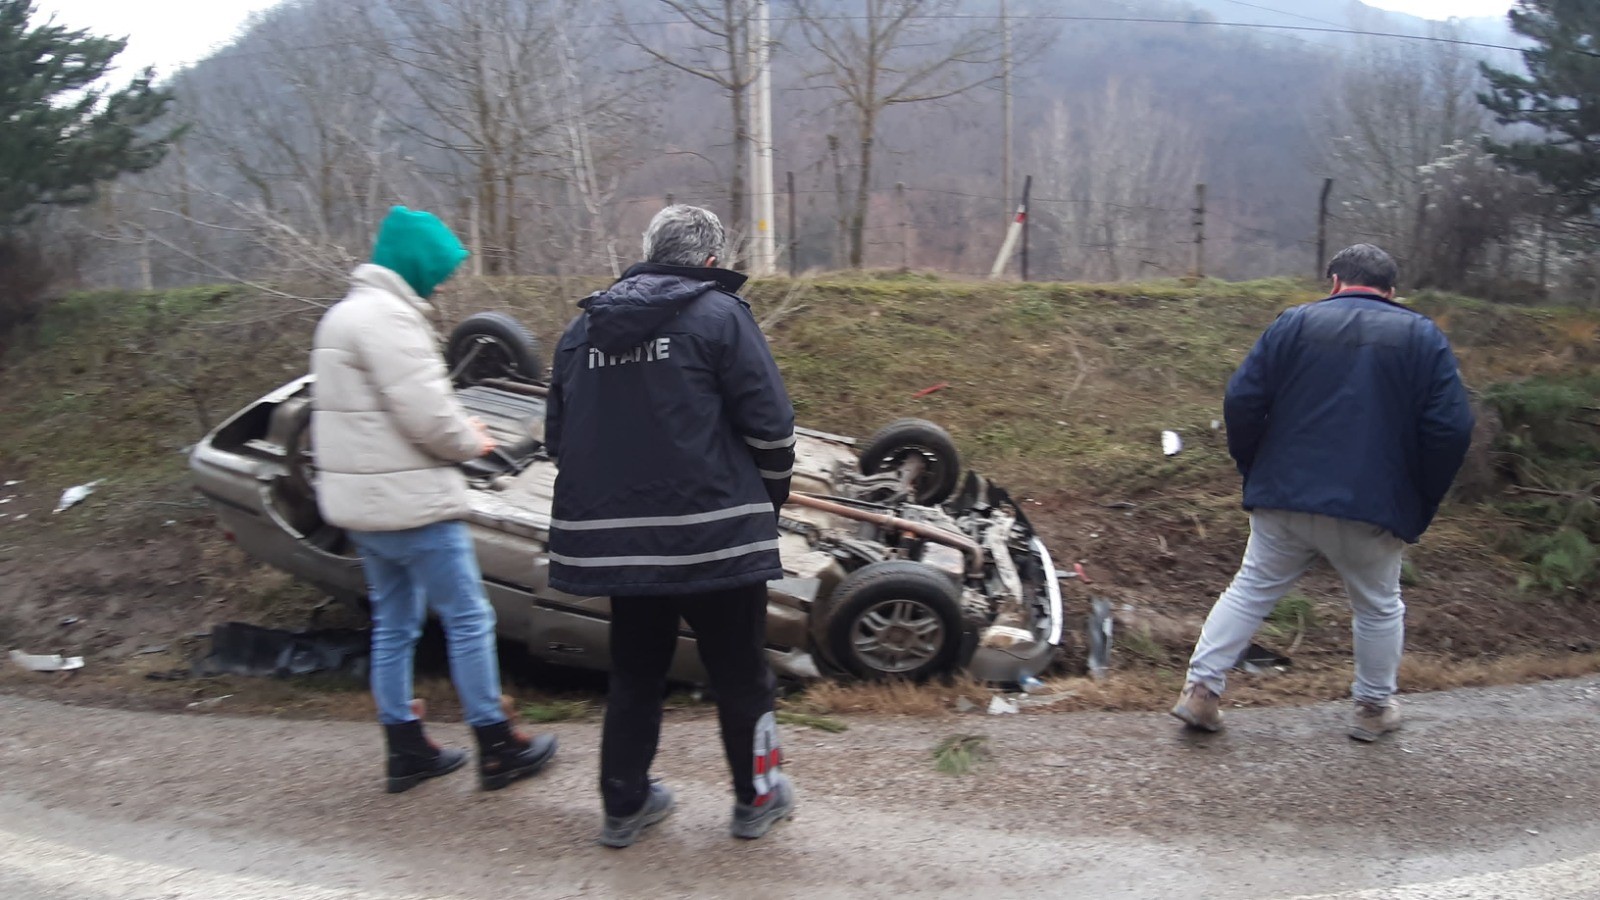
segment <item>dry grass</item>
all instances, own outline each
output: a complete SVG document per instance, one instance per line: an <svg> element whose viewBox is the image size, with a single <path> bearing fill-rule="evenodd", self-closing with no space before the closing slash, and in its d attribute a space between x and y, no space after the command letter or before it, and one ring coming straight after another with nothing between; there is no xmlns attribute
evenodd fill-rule
<svg viewBox="0 0 1600 900"><path fill-rule="evenodd" d="M1400 679L1403 690L1413 693L1579 677L1600 673L1600 653L1549 655L1520 655L1491 660L1454 660L1414 653L1405 657ZM799 703L809 711L840 715L935 717L957 715L958 700L965 698L981 713L995 692L979 683L913 685L901 682L863 684L823 683L807 689ZM1099 711L1159 711L1170 707L1182 686L1183 673L1176 669L1143 666L1116 672L1104 680L1060 678L1047 681L1044 689L1023 700L1023 714ZM1231 678L1226 702L1235 707L1299 705L1348 698L1351 675L1348 665L1331 665L1314 669L1253 676L1235 672Z"/></svg>

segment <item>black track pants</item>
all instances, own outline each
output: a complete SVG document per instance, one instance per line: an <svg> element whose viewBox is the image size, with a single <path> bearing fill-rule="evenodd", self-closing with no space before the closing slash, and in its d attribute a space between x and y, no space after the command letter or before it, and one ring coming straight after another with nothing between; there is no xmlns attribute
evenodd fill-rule
<svg viewBox="0 0 1600 900"><path fill-rule="evenodd" d="M659 742L667 675L678 638L680 617L693 631L718 704L721 732L737 801L751 805L766 791L766 776L782 762L773 717L775 680L765 656L767 585L756 585L697 595L621 597L612 599L611 643L612 667L601 751L601 792L608 815L630 815L642 807L648 791L648 775Z"/></svg>

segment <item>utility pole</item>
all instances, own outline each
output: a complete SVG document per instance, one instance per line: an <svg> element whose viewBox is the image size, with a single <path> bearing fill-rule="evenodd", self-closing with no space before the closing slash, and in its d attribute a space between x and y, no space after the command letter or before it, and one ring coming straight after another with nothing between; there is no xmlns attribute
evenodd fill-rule
<svg viewBox="0 0 1600 900"><path fill-rule="evenodd" d="M1334 179L1326 178L1320 195L1316 251L1316 266L1315 279L1320 280L1326 276L1327 252L1327 226L1329 215L1328 206Z"/></svg>
<svg viewBox="0 0 1600 900"><path fill-rule="evenodd" d="M1003 38L1002 86L1003 98L1003 151L1001 195L1008 203L1012 195L1012 174L1014 145L1013 130L1014 126L1012 68L1013 56L1012 27L1006 0L1000 0L999 12L1001 21Z"/></svg>
<svg viewBox="0 0 1600 900"><path fill-rule="evenodd" d="M1022 199L1022 246L1020 262L1020 272L1022 281L1027 282L1029 278L1030 218L1027 214L1030 204L1033 175L1026 176Z"/></svg>
<svg viewBox="0 0 1600 900"><path fill-rule="evenodd" d="M1194 210L1195 243L1195 254L1193 274L1194 278L1201 279L1205 278L1205 257L1204 252L1205 240L1206 184L1196 184L1196 206Z"/></svg>
<svg viewBox="0 0 1600 900"><path fill-rule="evenodd" d="M789 269L790 279L798 277L798 240L795 179L793 171L788 171L786 175L788 203L788 242Z"/></svg>
<svg viewBox="0 0 1600 900"><path fill-rule="evenodd" d="M896 186L898 205L901 216L900 226L901 260L901 269L903 273L910 271L910 234L909 211L906 198L906 190L904 182L898 182Z"/></svg>
<svg viewBox="0 0 1600 900"><path fill-rule="evenodd" d="M1419 199L1418 211L1410 258L1408 262L1411 269L1410 284L1420 287L1427 285L1429 279L1423 249L1427 231L1427 214L1429 206L1429 193L1423 192Z"/></svg>
<svg viewBox="0 0 1600 900"><path fill-rule="evenodd" d="M754 236L750 266L751 274L757 277L769 277L776 272L776 249L773 228L775 213L775 188L773 171L772 90L771 67L771 23L770 0L747 0L752 4L755 33L750 50L755 78L752 99L752 160L753 190L751 195Z"/></svg>

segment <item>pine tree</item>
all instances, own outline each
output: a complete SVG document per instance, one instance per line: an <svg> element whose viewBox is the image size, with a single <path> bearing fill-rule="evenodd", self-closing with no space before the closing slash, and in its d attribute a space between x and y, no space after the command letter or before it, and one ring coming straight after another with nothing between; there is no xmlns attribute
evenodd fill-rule
<svg viewBox="0 0 1600 900"><path fill-rule="evenodd" d="M93 199L96 186L125 172L144 171L160 162L176 133L153 127L173 98L170 92L153 87L153 71L147 70L125 87L114 89L103 80L127 41L92 36L87 30L70 30L51 21L33 26L33 0L0 0L0 234L24 223L43 206L83 204Z"/></svg>
<svg viewBox="0 0 1600 900"><path fill-rule="evenodd" d="M1522 0L1509 16L1514 30L1535 43L1523 52L1527 75L1482 66L1491 89L1478 98L1503 126L1532 126L1545 132L1537 137L1485 142L1488 150L1512 169L1536 177L1552 188L1574 213L1586 215L1600 209L1600 3L1593 0Z"/></svg>

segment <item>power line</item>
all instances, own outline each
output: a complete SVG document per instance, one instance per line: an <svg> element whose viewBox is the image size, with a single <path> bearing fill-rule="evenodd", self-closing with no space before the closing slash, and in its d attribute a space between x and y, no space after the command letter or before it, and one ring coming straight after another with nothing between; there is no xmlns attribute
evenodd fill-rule
<svg viewBox="0 0 1600 900"><path fill-rule="evenodd" d="M1140 24L1251 29L1371 37L1519 52L1525 48L1460 38L1343 28L1330 23L1324 26L1120 16L1107 16L1031 13L1017 14L1012 18L1037 21L1112 24ZM335 49L367 45L396 46L420 40L414 37L395 36L354 39L297 46L300 50ZM567 26L572 29L614 28L618 25L629 28L663 27L683 24L679 19L615 23L578 23ZM946 13L908 16L911 20L934 21L990 21L995 17L986 15ZM280 50L245 51L225 49L200 61L282 55ZM854 15L810 17L813 22L844 21L870 21L870 17ZM1243 2L1243 0L1227 0L1262 10L1318 22L1325 21ZM1600 58L1600 52L1571 47L1574 53ZM790 23L802 21L799 17L773 17L773 23ZM450 29L433 29L448 33Z"/></svg>

